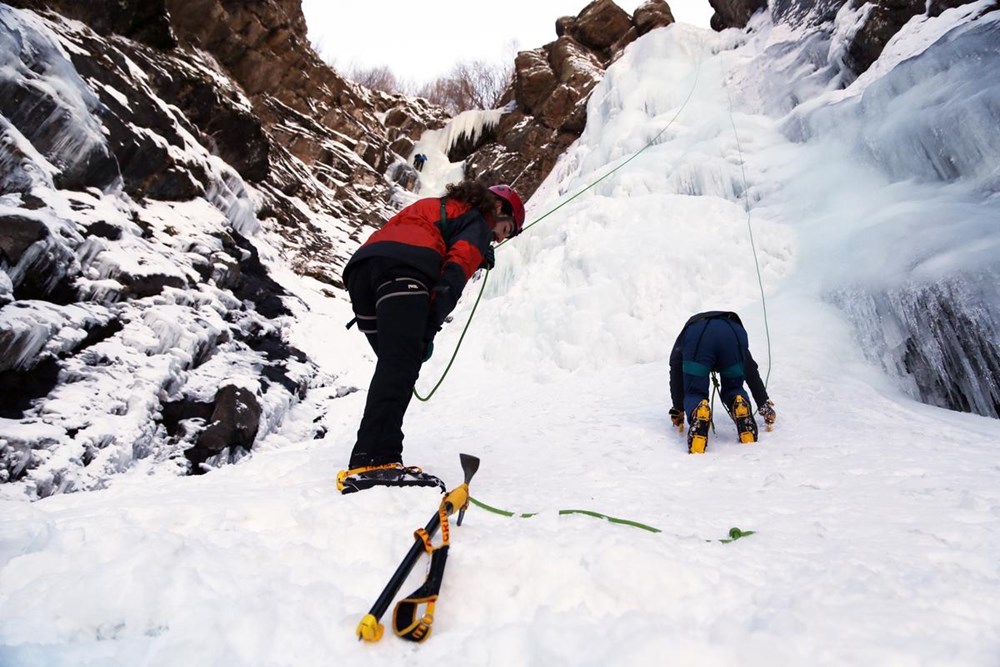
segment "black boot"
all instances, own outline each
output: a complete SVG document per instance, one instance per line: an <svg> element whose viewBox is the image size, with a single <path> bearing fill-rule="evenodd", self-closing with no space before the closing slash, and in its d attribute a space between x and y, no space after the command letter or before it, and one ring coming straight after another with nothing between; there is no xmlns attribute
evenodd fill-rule
<svg viewBox="0 0 1000 667"><path fill-rule="evenodd" d="M422 486L437 487L443 494L446 490L445 484L440 478L423 472L420 468L413 466L406 467L401 463L390 463L381 465L356 468L338 473L337 482L337 488L343 494L347 494L377 486Z"/></svg>
<svg viewBox="0 0 1000 667"><path fill-rule="evenodd" d="M688 434L688 443L689 453L696 454L701 454L705 452L707 445L707 439L709 430L711 423L711 409L707 400L702 400L699 404L692 412L690 416L690 426Z"/></svg>
<svg viewBox="0 0 1000 667"><path fill-rule="evenodd" d="M739 442L745 444L751 444L757 441L758 437L758 428L747 401L742 396L738 395L734 400L731 414L737 427Z"/></svg>

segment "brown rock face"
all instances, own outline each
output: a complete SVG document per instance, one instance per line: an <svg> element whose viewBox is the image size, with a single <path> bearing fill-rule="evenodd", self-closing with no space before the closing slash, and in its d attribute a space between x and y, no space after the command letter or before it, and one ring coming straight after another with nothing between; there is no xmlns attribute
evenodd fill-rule
<svg viewBox="0 0 1000 667"><path fill-rule="evenodd" d="M767 0L708 0L715 12L710 20L710 25L713 30L720 31L730 28L745 28L752 15L768 6Z"/></svg>
<svg viewBox="0 0 1000 667"><path fill-rule="evenodd" d="M854 36L847 53L847 64L853 72L859 74L865 71L875 62L890 39L913 17L925 13L931 16L937 16L947 9L967 4L969 0L933 0L929 3L919 0L887 0L878 3L871 7L862 26ZM860 7L863 3L854 0L849 4L853 7Z"/></svg>
<svg viewBox="0 0 1000 667"><path fill-rule="evenodd" d="M252 2L233 2L229 0L165 0L180 41L211 53L250 98L253 110L272 143L268 177L262 189L271 195L266 208L280 221L276 228L287 237L295 269L338 286L346 252L317 229L314 217L289 201L289 196L303 200L311 210L345 220L350 226L377 225L391 215L391 190L385 178L400 155L406 157L423 130L442 126L444 114L421 99L415 101L362 88L344 79L317 56L310 46L300 0L256 0ZM308 168L308 177L303 179L302 166Z"/></svg>
<svg viewBox="0 0 1000 667"><path fill-rule="evenodd" d="M636 8L633 18L634 25L639 35L643 35L656 28L671 24L675 21L670 9L666 2L654 0L646 0L648 1Z"/></svg>
<svg viewBox="0 0 1000 667"><path fill-rule="evenodd" d="M518 53L515 62L515 69L516 73L514 82L516 99L526 113L535 113L542 105L558 84L558 80L549 61L547 51L541 48L530 51L525 51Z"/></svg>
<svg viewBox="0 0 1000 667"><path fill-rule="evenodd" d="M581 135L586 123L586 105L592 90L602 78L607 67L619 57L625 47L640 35L674 22L671 12L665 0L650 0L637 9L634 19L610 0L594 0L575 17L562 17L556 21L557 40L542 47L521 52L516 56L514 81L502 100L514 109L503 116L496 132L496 141L477 150L469 156L466 163L468 175L495 182L500 181L513 184L524 197L529 197L547 175L565 149Z"/></svg>
<svg viewBox="0 0 1000 667"><path fill-rule="evenodd" d="M171 49L177 45L176 36L172 28L164 0L88 0L84 3L77 0L11 0L8 5L38 11L49 10L85 23L96 32L104 36L116 34L162 49Z"/></svg>
<svg viewBox="0 0 1000 667"><path fill-rule="evenodd" d="M286 122L306 118L317 136L310 137L313 141L295 141L287 134L275 137L300 160L311 164L323 155L323 145L332 130L375 149L357 151L380 174L390 159L384 138L372 130L381 125L366 107L358 89L350 84L319 59L306 40L307 29L299 0L271 0L241 3L218 0L165 0L180 39L212 54L240 86L254 104L255 110L269 128Z"/></svg>
<svg viewBox="0 0 1000 667"><path fill-rule="evenodd" d="M596 50L605 49L615 43L633 27L631 19L627 13L616 5L610 0L594 0L582 10L575 21L566 22L566 33L585 47Z"/></svg>

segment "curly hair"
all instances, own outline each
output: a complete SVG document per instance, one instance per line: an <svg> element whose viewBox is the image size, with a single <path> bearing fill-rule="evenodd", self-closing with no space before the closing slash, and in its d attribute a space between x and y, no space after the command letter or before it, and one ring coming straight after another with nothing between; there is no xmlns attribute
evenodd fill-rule
<svg viewBox="0 0 1000 667"><path fill-rule="evenodd" d="M467 179L459 183L446 185L446 195L470 205L480 211L483 216L488 219L494 214L496 197L489 190L487 186L478 180Z"/></svg>

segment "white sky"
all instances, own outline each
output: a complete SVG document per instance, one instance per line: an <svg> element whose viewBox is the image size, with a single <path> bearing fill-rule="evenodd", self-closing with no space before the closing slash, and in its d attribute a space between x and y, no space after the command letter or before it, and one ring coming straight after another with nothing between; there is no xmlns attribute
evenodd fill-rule
<svg viewBox="0 0 1000 667"><path fill-rule="evenodd" d="M512 0L496 5L497 11L487 12L489 5L457 0L439 0L432 5L408 0L382 0L374 11L372 2L333 3L328 0L303 0L302 7L308 24L310 40L317 45L322 56L344 72L354 64L366 67L386 65L402 80L423 83L445 74L460 60L509 61L518 50L532 49L556 40L555 23L560 16L576 15L588 4L586 0ZM676 20L707 28L713 11L707 0L672 0L668 2ZM644 0L621 0L616 3L630 15Z"/></svg>

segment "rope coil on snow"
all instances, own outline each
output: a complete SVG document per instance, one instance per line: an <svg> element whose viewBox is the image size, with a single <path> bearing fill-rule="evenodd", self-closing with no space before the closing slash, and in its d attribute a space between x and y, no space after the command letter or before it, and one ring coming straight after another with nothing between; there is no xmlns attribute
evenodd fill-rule
<svg viewBox="0 0 1000 667"><path fill-rule="evenodd" d="M581 514L595 518L604 519L611 523L633 527L655 533L661 533L663 530L635 521L614 517L590 510L574 509L565 509L557 511L559 515ZM475 498L470 496L470 502L480 508L492 513L511 518L531 518L539 513L518 513L493 507ZM757 531L744 531L737 527L732 527L728 532L728 538L717 540L722 543L728 543L740 538L754 534ZM714 540L704 540L710 542Z"/></svg>

